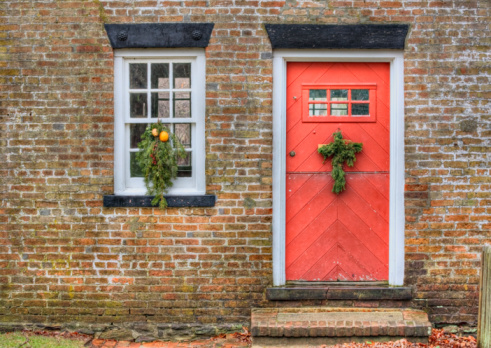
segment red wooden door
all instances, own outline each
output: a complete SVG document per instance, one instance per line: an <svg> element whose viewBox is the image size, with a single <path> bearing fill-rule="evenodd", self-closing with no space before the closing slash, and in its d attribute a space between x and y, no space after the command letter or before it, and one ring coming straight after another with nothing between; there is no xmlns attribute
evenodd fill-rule
<svg viewBox="0 0 491 348"><path fill-rule="evenodd" d="M287 64L286 228L286 279L312 281L368 281L388 279L389 204L389 183L390 125L389 84L390 78L389 63L366 63L292 62ZM341 131L344 138L363 143L363 151L358 154L353 168L344 167L346 174L346 190L337 195L331 191L333 184L330 173L332 169L329 158L323 165L323 158L317 151L318 145L333 142L333 132Z"/></svg>

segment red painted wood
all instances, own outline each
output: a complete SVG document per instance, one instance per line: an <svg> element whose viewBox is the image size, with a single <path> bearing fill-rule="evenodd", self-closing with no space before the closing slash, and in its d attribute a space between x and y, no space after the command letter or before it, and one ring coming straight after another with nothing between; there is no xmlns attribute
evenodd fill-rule
<svg viewBox="0 0 491 348"><path fill-rule="evenodd" d="M287 65L287 114L286 127L287 131L286 230L286 280L328 281L345 280L353 281L388 280L389 204L390 106L389 91L390 72L388 63L330 63L294 62ZM377 84L376 123L352 122L348 123L302 122L302 85L313 83L331 84L340 83ZM347 190L338 195L331 192L332 186L330 159L323 164L323 158L317 152L318 144L330 143L333 139L332 134L340 128L344 138L363 143L364 147L353 168L346 168ZM291 151L296 152L294 157L288 156Z"/></svg>
<svg viewBox="0 0 491 348"><path fill-rule="evenodd" d="M388 174L361 174L351 173L346 177L351 188L339 195L335 195L330 191L331 187L319 191L309 203L304 205L298 202L292 201L287 203L296 206L296 215L287 221L286 248L286 272L287 280L307 280L311 281L342 280L362 281L375 280L386 280L388 276L388 209L383 208L388 205L388 200L381 192L388 190L388 187L377 187L371 184L368 178L377 182L385 182L385 186L389 185ZM349 277L330 278L326 276L334 266L339 266ZM289 174L289 178L296 176L309 176L317 181L328 181L324 178L330 175L322 174ZM366 186L370 186L369 195L359 195L357 191ZM326 251L337 245L336 253ZM361 268L366 271L360 273Z"/></svg>
<svg viewBox="0 0 491 348"><path fill-rule="evenodd" d="M338 128L342 129L344 137L348 139L352 136L354 141L360 141L367 144L363 152L358 155L355 168L346 170L359 171L389 171L389 136L390 122L389 111L390 107L389 90L390 72L388 63L324 63L297 62L288 64L287 79L287 152L295 151L295 157L287 156L287 172L299 171L301 167L303 171L330 170L330 164L320 169L317 153L317 144L326 143L332 141L332 135ZM302 123L302 100L301 89L302 85L312 83L377 83L377 122L373 123ZM295 73L293 77L289 77L291 69ZM362 72L360 76L353 74Z"/></svg>
<svg viewBox="0 0 491 348"><path fill-rule="evenodd" d="M302 196L299 200L294 195L290 200L289 209L287 213L288 217L286 221L291 233L287 234L286 243L287 247L296 237L304 231L303 241L310 239L316 232L312 229L317 229L323 224L327 224L326 219L323 215L327 209L332 209L331 206L336 197L331 194L332 186L332 180L330 176L315 174L316 175L306 174L292 174L287 176L287 182L296 181L298 177L309 177L309 184L317 188L310 190L302 189L311 193L308 201L304 201ZM297 240L292 246L296 245L299 241ZM287 184L288 188L291 185Z"/></svg>

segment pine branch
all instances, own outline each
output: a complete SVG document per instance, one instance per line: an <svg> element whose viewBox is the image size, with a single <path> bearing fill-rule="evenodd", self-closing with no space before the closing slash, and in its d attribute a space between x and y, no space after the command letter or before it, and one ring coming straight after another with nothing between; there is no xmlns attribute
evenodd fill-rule
<svg viewBox="0 0 491 348"><path fill-rule="evenodd" d="M178 137L171 133L167 127L166 127L159 122L148 126L142 136L138 147L140 150L136 155L136 160L142 171L144 176L144 182L147 189L147 194L155 196L151 203L155 206L159 205L159 208L164 209L168 206L164 195L173 184L173 179L177 178L178 166L178 158L185 158L186 152ZM161 141L158 136L153 135L160 134L163 130L169 134L169 141ZM152 133L153 128L158 131Z"/></svg>
<svg viewBox="0 0 491 348"><path fill-rule="evenodd" d="M353 167L356 160L356 153L362 152L363 144L361 143L355 143L349 140L343 139L341 131L337 132L333 133L334 141L319 148L318 151L324 158L323 164L330 157L332 156L332 170L331 175L334 180L332 192L338 194L344 190L346 185L345 172L343 169L345 162L348 167Z"/></svg>

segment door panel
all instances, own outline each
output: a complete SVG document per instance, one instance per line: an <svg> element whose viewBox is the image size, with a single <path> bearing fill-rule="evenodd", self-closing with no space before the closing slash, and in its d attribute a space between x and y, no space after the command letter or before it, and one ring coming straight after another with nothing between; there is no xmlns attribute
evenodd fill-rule
<svg viewBox="0 0 491 348"><path fill-rule="evenodd" d="M294 62L287 65L287 98L286 211L286 280L327 281L347 280L352 281L388 280L389 191L390 125L389 85L390 77L389 63L330 63ZM363 143L363 151L357 155L355 166L351 168L345 167L347 184L346 190L337 195L331 192L333 183L330 172L332 168L329 158L325 163L317 151L318 145L333 142L333 133L340 129L344 138ZM371 94L368 102L358 96L366 93L348 89L351 84L355 90L368 86L376 86L375 100ZM359 117L355 111L357 102L369 104L370 118ZM306 88L321 89L311 94ZM376 109L376 115L370 112ZM339 122L339 117L346 121Z"/></svg>

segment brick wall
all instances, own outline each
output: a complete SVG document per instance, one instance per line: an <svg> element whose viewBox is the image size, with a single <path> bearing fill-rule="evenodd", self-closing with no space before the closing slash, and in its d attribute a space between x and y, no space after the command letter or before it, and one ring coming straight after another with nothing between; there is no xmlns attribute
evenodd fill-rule
<svg viewBox="0 0 491 348"><path fill-rule="evenodd" d="M140 331L158 332L161 337L178 333L209 334L250 322L250 307L278 305L265 301L264 289L272 283L272 198L272 51L262 23L411 23L405 57L406 169L406 283L417 290L413 305L427 309L433 322L476 324L479 269L481 245L491 243L490 114L489 102L490 42L487 33L490 11L489 1L340 1L318 0L307 1L225 0L191 1L132 0L52 1L3 0L0 5L1 169L2 203L0 207L0 321L7 323L77 324L99 330L137 321ZM102 208L102 196L113 192L113 54L102 23L211 22L216 23L207 49L206 136L207 193L217 194L217 207L158 210L149 208ZM351 301L325 304L358 305ZM383 303L375 305L408 305Z"/></svg>

